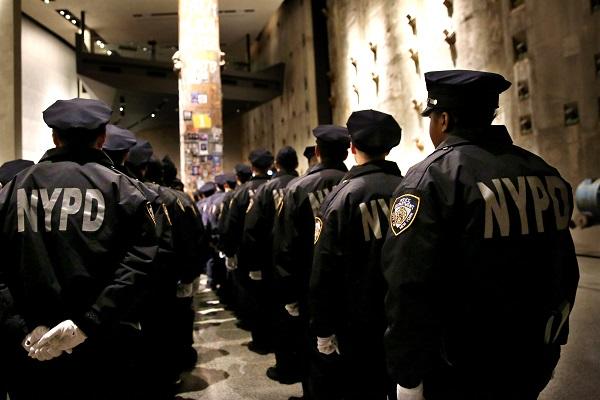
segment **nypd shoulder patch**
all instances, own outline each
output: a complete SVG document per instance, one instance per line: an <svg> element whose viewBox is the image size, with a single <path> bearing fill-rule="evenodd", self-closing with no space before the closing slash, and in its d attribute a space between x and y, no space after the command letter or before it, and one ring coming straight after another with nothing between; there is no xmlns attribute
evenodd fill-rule
<svg viewBox="0 0 600 400"><path fill-rule="evenodd" d="M314 244L316 244L318 242L321 232L323 225L323 221L318 217L316 217L315 220L315 227L314 240Z"/></svg>
<svg viewBox="0 0 600 400"><path fill-rule="evenodd" d="M390 226L394 235L398 235L410 227L416 216L419 210L420 198L410 194L406 194L396 198L392 206L390 217Z"/></svg>

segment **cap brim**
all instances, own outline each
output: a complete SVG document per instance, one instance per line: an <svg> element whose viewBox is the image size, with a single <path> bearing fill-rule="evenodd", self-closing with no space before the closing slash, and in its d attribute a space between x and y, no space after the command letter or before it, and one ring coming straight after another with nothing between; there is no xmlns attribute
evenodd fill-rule
<svg viewBox="0 0 600 400"><path fill-rule="evenodd" d="M434 110L434 108L429 106L421 113L421 116L425 117L429 117L429 116Z"/></svg>

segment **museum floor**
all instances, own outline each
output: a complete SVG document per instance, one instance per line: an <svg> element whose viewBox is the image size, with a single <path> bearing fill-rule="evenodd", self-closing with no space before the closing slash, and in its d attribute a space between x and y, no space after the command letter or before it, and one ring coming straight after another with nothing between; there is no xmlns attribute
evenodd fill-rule
<svg viewBox="0 0 600 400"><path fill-rule="evenodd" d="M301 396L301 385L281 385L265 377L265 370L274 364L274 358L272 354L264 356L249 351L247 345L251 339L249 333L236 327L233 315L219 304L214 294L206 289L196 295L198 310L196 319L195 334L196 348L199 354L199 360L195 369L183 377L177 399L230 400L287 400L289 396ZM600 391L600 311L600 258L579 257L581 276L576 305L573 311L570 342L563 350L563 354L553 380L541 395L539 400L588 400L597 399Z"/></svg>

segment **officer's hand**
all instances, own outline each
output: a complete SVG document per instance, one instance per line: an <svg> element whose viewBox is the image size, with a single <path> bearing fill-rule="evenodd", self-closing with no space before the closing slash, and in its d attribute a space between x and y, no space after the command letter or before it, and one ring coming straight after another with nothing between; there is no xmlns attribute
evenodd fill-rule
<svg viewBox="0 0 600 400"><path fill-rule="evenodd" d="M337 342L337 339L335 335L331 335L331 336L323 338L321 337L317 337L317 348L320 353L327 355L329 355L335 352L338 354L340 354Z"/></svg>
<svg viewBox="0 0 600 400"><path fill-rule="evenodd" d="M293 303L287 304L286 303L285 308L286 310L290 316L294 317L298 317L299 315L299 307L298 302Z"/></svg>
<svg viewBox="0 0 600 400"><path fill-rule="evenodd" d="M178 282L177 287L177 291L176 296L179 298L187 298L192 296L193 294L193 283L189 283L187 284L182 282Z"/></svg>
<svg viewBox="0 0 600 400"><path fill-rule="evenodd" d="M22 342L22 347L28 352L30 351L31 347L39 341L42 337L45 334L49 331L48 327L41 325L38 326L31 332L26 336Z"/></svg>
<svg viewBox="0 0 600 400"><path fill-rule="evenodd" d="M250 271L249 274L250 279L254 281L261 281L262 279L262 271L258 270L260 271Z"/></svg>
<svg viewBox="0 0 600 400"><path fill-rule="evenodd" d="M32 357L32 352L35 354L43 350L43 351L50 352L49 348L70 353L72 349L84 342L88 338L72 320L65 320L54 327L42 336L38 342L31 346L29 353Z"/></svg>
<svg viewBox="0 0 600 400"><path fill-rule="evenodd" d="M225 262L226 268L231 271L237 269L237 256L235 255L232 257L226 257Z"/></svg>
<svg viewBox="0 0 600 400"><path fill-rule="evenodd" d="M410 388L412 389L405 388L397 384L397 400L425 400L423 393L423 384L421 383L415 388Z"/></svg>
<svg viewBox="0 0 600 400"><path fill-rule="evenodd" d="M36 350L30 349L28 356L39 361L47 361L60 356L64 351L57 349L50 345L46 345Z"/></svg>

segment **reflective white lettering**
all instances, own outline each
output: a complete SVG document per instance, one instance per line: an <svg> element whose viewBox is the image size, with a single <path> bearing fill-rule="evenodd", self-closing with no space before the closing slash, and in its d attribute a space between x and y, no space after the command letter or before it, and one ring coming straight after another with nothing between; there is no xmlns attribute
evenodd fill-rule
<svg viewBox="0 0 600 400"><path fill-rule="evenodd" d="M86 192L83 219L82 230L85 232L94 232L100 229L104 220L105 206L104 198L99 189L87 189ZM95 201L97 204L97 210L95 218L92 220L92 208Z"/></svg>
<svg viewBox="0 0 600 400"><path fill-rule="evenodd" d="M80 189L76 188L65 188L64 191L62 204L61 208L59 228L60 231L65 231L67 227L67 219L69 215L75 214L80 210L82 203L82 194Z"/></svg>
<svg viewBox="0 0 600 400"><path fill-rule="evenodd" d="M37 232L38 227L37 220L37 208L38 198L37 189L32 189L30 201L28 201L27 195L25 189L17 189L17 200L18 232L25 232L25 215L29 221L31 228L33 232Z"/></svg>
<svg viewBox="0 0 600 400"><path fill-rule="evenodd" d="M526 184L525 178L522 175L517 178L518 187L518 191L515 187L509 178L502 178L502 181L508 190L519 211L519 215L521 224L521 234L528 234L529 232L526 204L527 195Z"/></svg>
<svg viewBox="0 0 600 400"><path fill-rule="evenodd" d="M504 193L499 179L491 179L498 192L498 200L492 190L482 182L477 183L479 189L485 201L485 225L484 238L493 238L493 229L494 225L493 220L495 218L499 227L501 236L508 236L510 229L509 214Z"/></svg>
<svg viewBox="0 0 600 400"><path fill-rule="evenodd" d="M62 191L62 188L58 188L54 189L50 198L48 195L48 190L44 188L40 188L40 197L41 199L45 217L45 229L48 233L52 228L51 224L52 218L52 212L55 205Z"/></svg>
<svg viewBox="0 0 600 400"><path fill-rule="evenodd" d="M534 203L534 207L537 227L537 231L540 233L544 232L544 228L543 213L548 207L550 202L549 197L546 191L540 178L533 176L528 176L527 181L529 185L531 190Z"/></svg>
<svg viewBox="0 0 600 400"><path fill-rule="evenodd" d="M556 226L558 230L567 229L569 222L570 211L568 189L564 181L559 176L546 176L545 179L549 194L552 200L556 221ZM560 205L556 195L557 189L560 193L560 197L562 202L562 214Z"/></svg>

